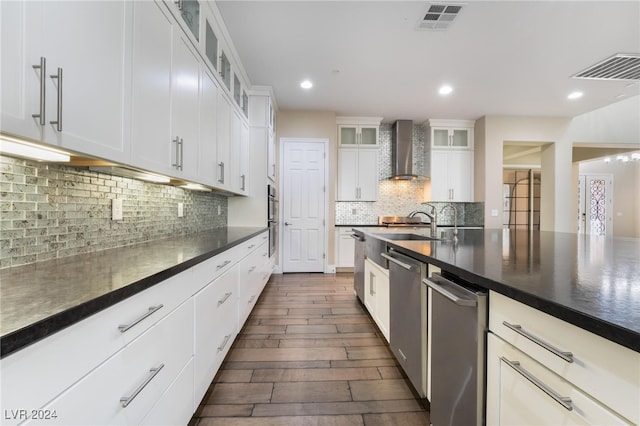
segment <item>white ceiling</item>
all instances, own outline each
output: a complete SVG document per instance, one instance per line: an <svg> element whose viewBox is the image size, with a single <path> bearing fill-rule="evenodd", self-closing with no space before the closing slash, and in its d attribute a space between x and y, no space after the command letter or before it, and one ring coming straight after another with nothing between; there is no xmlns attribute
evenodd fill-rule
<svg viewBox="0 0 640 426"><path fill-rule="evenodd" d="M640 93L640 81L629 87L629 81L600 81L571 79L572 75L617 53L640 53L640 1L468 1L451 27L444 31L416 30L429 5L428 1L216 1L252 85L272 86L279 109L329 110L345 116L382 116L387 123L399 119L410 119L420 123L429 118L475 119L487 115L575 116ZM436 91L444 82L452 85L455 91L445 99ZM575 90L584 91L584 97L570 102L566 95ZM313 81L314 87L306 92L298 84L307 78Z"/></svg>

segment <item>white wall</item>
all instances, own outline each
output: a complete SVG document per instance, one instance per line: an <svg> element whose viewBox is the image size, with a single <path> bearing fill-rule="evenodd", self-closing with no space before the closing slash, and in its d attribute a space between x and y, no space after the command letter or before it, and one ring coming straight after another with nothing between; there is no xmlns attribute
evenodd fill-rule
<svg viewBox="0 0 640 426"><path fill-rule="evenodd" d="M501 216L491 217L491 209L501 211L501 203L503 143L507 141L512 142L534 142L551 143L542 153L542 181L545 182L542 188L541 213L541 229L565 232L576 232L577 226L575 211L575 195L577 188L572 162L572 149L574 144L585 145L592 145L640 146L640 95L574 118L493 116L488 116L476 121L475 200L485 202L485 226L489 228L501 228Z"/></svg>
<svg viewBox="0 0 640 426"><path fill-rule="evenodd" d="M613 224L613 236L640 238L640 161L622 163L615 160L609 163L605 163L602 159L598 159L585 162L579 164L579 174L611 174L613 179L613 212L612 216Z"/></svg>

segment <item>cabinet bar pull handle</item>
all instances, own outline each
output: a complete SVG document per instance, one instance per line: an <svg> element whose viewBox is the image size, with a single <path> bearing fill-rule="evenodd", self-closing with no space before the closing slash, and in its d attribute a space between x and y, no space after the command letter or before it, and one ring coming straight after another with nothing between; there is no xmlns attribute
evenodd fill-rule
<svg viewBox="0 0 640 426"><path fill-rule="evenodd" d="M226 346L231 336L231 334L229 334L225 336L223 341L220 346L217 347L217 351L219 352L223 350Z"/></svg>
<svg viewBox="0 0 640 426"><path fill-rule="evenodd" d="M241 186L241 190L244 191L245 191L245 184L246 178L245 174L242 174L241 177L242 182Z"/></svg>
<svg viewBox="0 0 640 426"><path fill-rule="evenodd" d="M251 266L253 267L249 268L248 272L249 274L253 272L256 268L256 266Z"/></svg>
<svg viewBox="0 0 640 426"><path fill-rule="evenodd" d="M183 138L180 138L180 140L178 144L179 148L179 153L180 157L179 166L180 171L184 170L183 169Z"/></svg>
<svg viewBox="0 0 640 426"><path fill-rule="evenodd" d="M46 122L45 118L46 100L46 57L40 57L40 64L31 66L35 69L40 69L40 85L39 114L32 114L32 118L39 118L39 125L44 126Z"/></svg>
<svg viewBox="0 0 640 426"><path fill-rule="evenodd" d="M164 366L164 364L160 364L158 367L149 369L150 374L140 386L128 397L122 397L120 400L122 407L126 408L137 396L154 378L161 370Z"/></svg>
<svg viewBox="0 0 640 426"><path fill-rule="evenodd" d="M217 302L218 307L219 306L225 303L229 298L232 294L232 292L227 292L229 293L225 293L224 297Z"/></svg>
<svg viewBox="0 0 640 426"><path fill-rule="evenodd" d="M224 267L230 263L232 262L229 260L227 260L222 263L223 264L217 265L216 269L220 269Z"/></svg>
<svg viewBox="0 0 640 426"><path fill-rule="evenodd" d="M59 67L57 70L57 75L51 75L50 78L58 80L57 91L57 117L56 121L50 121L50 124L55 124L58 132L62 132L62 106L63 98L62 100L63 88L63 69Z"/></svg>
<svg viewBox="0 0 640 426"><path fill-rule="evenodd" d="M161 304L160 305L154 306L149 307L147 312L129 324L127 325L122 325L118 326L118 330L119 329L121 333L123 333L127 331L148 317L160 309L165 305Z"/></svg>
<svg viewBox="0 0 640 426"><path fill-rule="evenodd" d="M503 326L504 325L515 332L528 339L554 354L569 363L573 363L573 356L572 352L564 351L557 348L535 336L523 329L522 326L508 323L507 321L503 321Z"/></svg>
<svg viewBox="0 0 640 426"><path fill-rule="evenodd" d="M176 136L176 138L172 140L172 144L173 142L175 145L175 150L174 152L175 156L175 160L171 165L177 169L179 168L179 142L180 140L178 136Z"/></svg>
<svg viewBox="0 0 640 426"><path fill-rule="evenodd" d="M224 162L219 162L218 165L220 169L220 177L218 180L219 183L224 184Z"/></svg>
<svg viewBox="0 0 640 426"><path fill-rule="evenodd" d="M500 359L520 374L545 393L565 408L566 410L571 411L573 410L572 401L570 397L564 397L560 395L538 379L526 370L520 366L520 362L516 361L511 361L506 358L502 356Z"/></svg>

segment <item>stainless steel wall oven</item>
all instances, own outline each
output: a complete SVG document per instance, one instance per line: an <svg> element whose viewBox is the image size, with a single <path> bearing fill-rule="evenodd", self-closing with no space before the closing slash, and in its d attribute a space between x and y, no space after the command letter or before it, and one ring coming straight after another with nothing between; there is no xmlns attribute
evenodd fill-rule
<svg viewBox="0 0 640 426"><path fill-rule="evenodd" d="M268 205L267 220L267 224L269 232L269 256L271 257L277 251L278 237L278 201L276 188L272 185L268 185L267 188Z"/></svg>

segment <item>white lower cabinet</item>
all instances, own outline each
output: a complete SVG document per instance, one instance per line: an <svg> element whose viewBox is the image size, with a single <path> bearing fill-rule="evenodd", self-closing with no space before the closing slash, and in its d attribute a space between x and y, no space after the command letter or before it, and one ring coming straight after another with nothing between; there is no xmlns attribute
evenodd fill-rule
<svg viewBox="0 0 640 426"><path fill-rule="evenodd" d="M141 424L149 426L165 426L186 425L190 420L194 411L189 404L176 404L176 401L185 401L193 395L194 360L191 359L153 408L149 414L144 418Z"/></svg>
<svg viewBox="0 0 640 426"><path fill-rule="evenodd" d="M187 424L200 402L271 273L273 265L268 256L267 235L266 231L152 287L0 360L2 397L0 401L3 425L27 424L99 425L168 424ZM240 289L249 299L240 301ZM238 276L243 269L247 277ZM237 320L241 310L244 319Z"/></svg>
<svg viewBox="0 0 640 426"><path fill-rule="evenodd" d="M263 276L264 266L268 259L268 243L263 243L252 253L247 256L240 262L239 267L238 294L239 294L238 307L238 329L240 329L248 317L251 311L255 305L265 283L263 283Z"/></svg>
<svg viewBox="0 0 640 426"><path fill-rule="evenodd" d="M235 265L195 295L195 359L194 390L195 396L193 409L195 409L206 392L212 380L237 333L237 313L238 297L237 293L238 271L239 266Z"/></svg>
<svg viewBox="0 0 640 426"><path fill-rule="evenodd" d="M495 292L491 292L490 297L487 372L487 424L504 425L512 424L527 425L586 424L595 425L636 424L640 423L640 412L638 402L640 398L640 353L634 351Z"/></svg>
<svg viewBox="0 0 640 426"><path fill-rule="evenodd" d="M390 313L389 272L368 259L365 259L365 305L374 320L385 338L389 341Z"/></svg>
<svg viewBox="0 0 640 426"><path fill-rule="evenodd" d="M490 332L488 336L487 395L487 425L628 425L632 424L611 411L604 405L583 392L578 388Z"/></svg>
<svg viewBox="0 0 640 426"><path fill-rule="evenodd" d="M193 300L189 299L165 318L133 342L128 345L58 397L44 408L45 412L55 413L55 418L43 420L33 419L29 424L93 425L104 424L139 424L192 357L193 337Z"/></svg>
<svg viewBox="0 0 640 426"><path fill-rule="evenodd" d="M354 268L354 257L355 241L352 236L353 232L351 227L338 227L336 230L336 267Z"/></svg>

